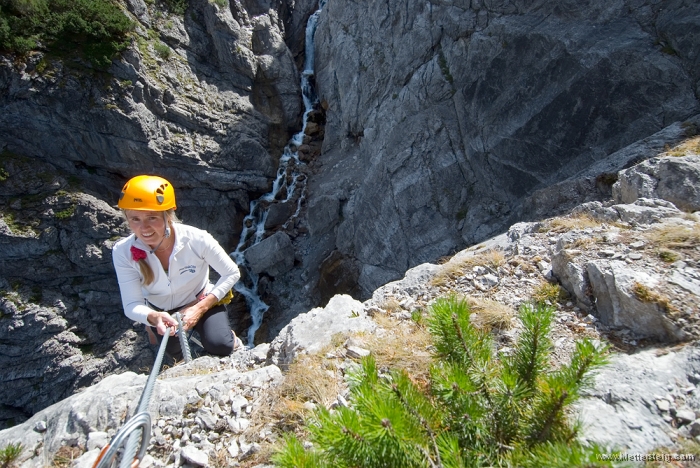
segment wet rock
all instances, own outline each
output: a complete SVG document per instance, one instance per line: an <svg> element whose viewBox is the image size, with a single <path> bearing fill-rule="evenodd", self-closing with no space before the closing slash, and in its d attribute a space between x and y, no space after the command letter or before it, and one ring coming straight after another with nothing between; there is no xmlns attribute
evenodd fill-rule
<svg viewBox="0 0 700 468"><path fill-rule="evenodd" d="M289 271L294 266L294 249L288 235L280 231L267 238L246 250L244 255L247 262L252 271L257 274L264 273L274 277Z"/></svg>

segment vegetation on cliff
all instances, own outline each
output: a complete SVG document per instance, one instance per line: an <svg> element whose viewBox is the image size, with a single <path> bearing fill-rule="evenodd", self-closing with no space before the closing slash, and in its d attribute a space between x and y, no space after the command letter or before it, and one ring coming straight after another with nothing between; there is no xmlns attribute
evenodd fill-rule
<svg viewBox="0 0 700 468"><path fill-rule="evenodd" d="M487 466L572 466L608 466L598 460L599 448L583 446L576 441L577 426L568 420L567 409L590 382L591 372L605 363L605 350L586 339L578 341L570 363L555 369L551 369L550 356L553 347L549 337L554 313L552 308L541 304L523 306L519 314L524 328L513 351L507 355L496 356L490 333L477 329L470 321L471 309L467 301L453 297L439 300L432 306L427 324L434 341L435 360L430 372L430 383L422 386L405 371L379 372L373 355L365 358L360 369L351 378L351 407L339 407L333 413L322 407L316 411L308 426L314 448L307 451L295 436L287 437L285 446L273 459L283 467L364 466L441 466L446 467Z"/></svg>
<svg viewBox="0 0 700 468"><path fill-rule="evenodd" d="M25 54L33 50L40 50L61 56L77 54L88 60L95 68L107 68L113 58L129 44L128 34L133 30L134 24L126 15L116 2L100 0L0 0L0 51Z"/></svg>

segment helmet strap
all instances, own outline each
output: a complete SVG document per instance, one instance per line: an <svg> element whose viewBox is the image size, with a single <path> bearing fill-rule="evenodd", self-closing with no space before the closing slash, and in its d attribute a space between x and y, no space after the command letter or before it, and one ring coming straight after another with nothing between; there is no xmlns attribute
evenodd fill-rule
<svg viewBox="0 0 700 468"><path fill-rule="evenodd" d="M164 220L166 225L165 234L163 238L156 247L150 250L150 253L153 254L158 250L166 238L169 238L171 235L171 229L169 225L168 224L168 220L165 212L163 212L163 214Z"/></svg>
<svg viewBox="0 0 700 468"><path fill-rule="evenodd" d="M156 247L150 250L150 253L153 254L158 250L165 239L167 237L163 237L159 243Z"/></svg>
<svg viewBox="0 0 700 468"><path fill-rule="evenodd" d="M166 238L170 237L171 233L171 229L167 219L166 212L163 212L164 221L166 226L165 231L165 236Z"/></svg>

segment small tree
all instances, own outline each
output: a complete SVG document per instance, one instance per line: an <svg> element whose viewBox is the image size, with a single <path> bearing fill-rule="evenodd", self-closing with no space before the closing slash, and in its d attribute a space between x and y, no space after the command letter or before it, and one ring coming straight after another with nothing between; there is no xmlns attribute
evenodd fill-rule
<svg viewBox="0 0 700 468"><path fill-rule="evenodd" d="M18 459L22 452L23 448L21 443L10 443L0 450L0 468L8 468L12 466L14 462Z"/></svg>
<svg viewBox="0 0 700 468"><path fill-rule="evenodd" d="M552 346L549 336L554 310L543 305L524 305L519 312L524 328L511 355L502 358L497 355L490 335L475 328L469 321L470 309L466 301L453 297L435 301L429 317L429 328L434 340L436 360L431 370L431 388L425 389L418 387L404 371L380 375L371 356L364 359L359 371L351 374L351 408L339 408L333 413L325 409L318 409L307 425L315 449L305 450L296 436L286 435L284 447L272 458L275 463L284 467L404 467L559 466L610 466L609 462L598 461L600 450L597 446L585 447L576 441L577 426L568 421L566 410L579 396L581 389L590 384L591 372L605 363L605 351L586 339L577 342L570 364L553 370L549 362Z"/></svg>

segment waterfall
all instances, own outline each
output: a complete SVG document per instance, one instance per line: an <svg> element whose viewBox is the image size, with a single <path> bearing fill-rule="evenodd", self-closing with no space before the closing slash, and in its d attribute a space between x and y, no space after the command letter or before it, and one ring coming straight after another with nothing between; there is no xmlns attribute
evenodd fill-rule
<svg viewBox="0 0 700 468"><path fill-rule="evenodd" d="M284 228L299 215L306 189L302 175L296 168L305 165L299 158L297 149L302 144L308 116L318 101L312 83L314 72L314 50L313 41L318 19L326 0L321 0L317 11L312 14L308 20L305 35L305 58L304 69L301 74L301 88L304 106L302 130L293 136L283 150L276 176L271 191L250 203L249 213L244 219L239 243L234 252L230 254L241 270L245 271L247 278L246 285L243 280L236 283L235 290L244 296L252 317L253 322L247 333L247 345L253 347L255 333L262 323L263 314L268 310L269 306L263 302L258 293L259 276L250 270L244 257L245 250L263 240L265 232L265 224L270 204L276 202L286 202L291 200L301 182L300 193L295 212L285 224ZM280 194L284 195L283 199L277 200Z"/></svg>

